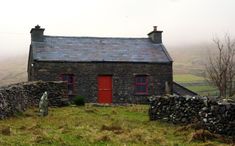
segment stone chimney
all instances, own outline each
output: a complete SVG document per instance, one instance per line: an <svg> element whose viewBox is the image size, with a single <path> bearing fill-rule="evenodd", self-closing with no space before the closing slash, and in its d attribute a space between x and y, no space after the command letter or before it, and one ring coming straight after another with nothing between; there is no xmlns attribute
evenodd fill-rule
<svg viewBox="0 0 235 146"><path fill-rule="evenodd" d="M36 28L32 28L30 32L31 34L31 41L42 42L44 41L44 36L43 38L44 32L45 29L40 27L38 24L37 26L34 27Z"/></svg>
<svg viewBox="0 0 235 146"><path fill-rule="evenodd" d="M162 43L162 32L164 31L159 31L157 30L157 26L153 26L154 30L153 28L153 31L148 34L149 39L154 43Z"/></svg>

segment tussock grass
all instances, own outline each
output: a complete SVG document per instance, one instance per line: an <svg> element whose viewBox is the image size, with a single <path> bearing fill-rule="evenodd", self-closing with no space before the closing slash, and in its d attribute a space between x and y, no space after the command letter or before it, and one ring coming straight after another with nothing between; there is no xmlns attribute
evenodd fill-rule
<svg viewBox="0 0 235 146"><path fill-rule="evenodd" d="M201 141L206 142L204 141L210 140L216 138L216 136L210 132L206 130L198 130L192 133L190 138L189 141L189 142L196 141Z"/></svg>
<svg viewBox="0 0 235 146"><path fill-rule="evenodd" d="M196 138L195 130L191 130L192 126L182 127L159 121L150 121L147 113L148 109L148 106L142 105L118 106L111 107L106 105L106 107L86 105L87 106L79 107L74 106L59 108L50 108L48 117L41 117L37 116L37 109L31 109L19 116L0 121L0 145L20 145L24 146L31 145L50 145L54 146L63 145L69 146L86 145L138 145L142 146L143 145L177 146L185 145L183 146L213 145L227 145L213 139L207 139L206 142L201 141ZM2 131L6 131L7 134L2 133ZM10 134L7 133L10 129Z"/></svg>
<svg viewBox="0 0 235 146"><path fill-rule="evenodd" d="M1 134L3 135L10 136L11 134L11 128L8 126L5 127L1 129Z"/></svg>

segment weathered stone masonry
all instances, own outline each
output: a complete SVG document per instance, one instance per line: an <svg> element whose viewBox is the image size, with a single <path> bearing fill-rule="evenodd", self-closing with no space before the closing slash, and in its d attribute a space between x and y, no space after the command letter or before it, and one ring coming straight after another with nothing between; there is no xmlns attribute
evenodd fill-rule
<svg viewBox="0 0 235 146"><path fill-rule="evenodd" d="M155 97L151 98L151 102L149 110L149 114L150 120L155 120L162 119L171 122L175 124L190 124L194 123L198 127L209 130L210 132L222 134L231 136L235 138L235 103L230 102L225 100L217 100L214 98L204 97L196 96L198 97L190 96L185 97L181 96L163 96L161 97Z"/></svg>
<svg viewBox="0 0 235 146"><path fill-rule="evenodd" d="M43 80L47 81L60 80L60 74L66 73L75 75L75 85L74 90L76 95L85 97L85 102L97 102L97 94L98 90L97 83L97 77L100 75L111 75L113 82L113 103L147 103L148 101L147 96L152 95L160 95L164 94L165 90L165 81L168 81L170 87L172 87L172 63L165 63L160 64L152 63L128 63L122 62L118 63L98 62L58 62L34 61L31 70L33 73L30 80ZM149 84L148 89L149 95L134 95L134 80L135 75L148 75Z"/></svg>
<svg viewBox="0 0 235 146"><path fill-rule="evenodd" d="M85 102L114 103L148 103L147 97L151 95L164 95L166 90L168 94L172 93L172 65L173 61L162 42L162 31L157 30L156 25L154 28L148 35L149 36L145 38L99 37L84 37L52 36L44 35L44 29L39 26L36 26L30 30L31 36L31 40L28 64L28 77L29 81L42 80L46 81L61 80L68 82L68 95L72 98L77 95L85 97ZM167 90L164 89L167 84Z"/></svg>
<svg viewBox="0 0 235 146"><path fill-rule="evenodd" d="M63 82L48 82L36 81L38 82L33 82L21 83L12 85L5 87L1 87L0 90L0 119L4 119L4 118L12 116L20 112L24 112L27 108L32 107L38 107L38 104L41 97L44 92L47 91L48 93L49 102L49 106L62 106L64 103L62 99L67 97L63 96L66 95L67 89L67 85Z"/></svg>

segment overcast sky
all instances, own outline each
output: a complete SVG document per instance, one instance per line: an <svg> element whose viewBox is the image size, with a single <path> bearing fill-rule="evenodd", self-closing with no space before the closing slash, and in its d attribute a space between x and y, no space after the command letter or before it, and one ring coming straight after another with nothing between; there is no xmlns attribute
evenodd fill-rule
<svg viewBox="0 0 235 146"><path fill-rule="evenodd" d="M196 44L210 41L214 35L221 35L225 33L230 33L233 37L235 34L235 0L2 0L0 4L0 48L1 52L0 56L18 55L27 54L28 52L30 41L30 29L38 24L45 28L45 35L52 35L77 36L128 37L144 37L152 30L152 26L157 25L159 30L163 30L163 41L165 45L170 47L188 44Z"/></svg>

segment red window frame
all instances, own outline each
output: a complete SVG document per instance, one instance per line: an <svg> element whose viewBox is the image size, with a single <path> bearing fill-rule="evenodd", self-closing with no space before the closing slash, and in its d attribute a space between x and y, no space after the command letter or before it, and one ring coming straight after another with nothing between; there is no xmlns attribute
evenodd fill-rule
<svg viewBox="0 0 235 146"><path fill-rule="evenodd" d="M149 94L148 89L148 79L147 75L136 75L135 78L135 85L134 83L135 87L135 94L140 95L148 95ZM145 91L144 92L140 91L138 91L137 87L139 86L145 86ZM145 82L139 82L140 77L141 78L144 78Z"/></svg>
<svg viewBox="0 0 235 146"><path fill-rule="evenodd" d="M75 78L74 74L72 74L64 73L60 75L61 80L67 82L68 93L66 94L70 95L74 95L74 88L75 82ZM69 78L71 77L72 78L71 82L69 82ZM71 85L72 85L71 92L70 94L70 90L69 90ZM65 77L67 76L67 81Z"/></svg>

